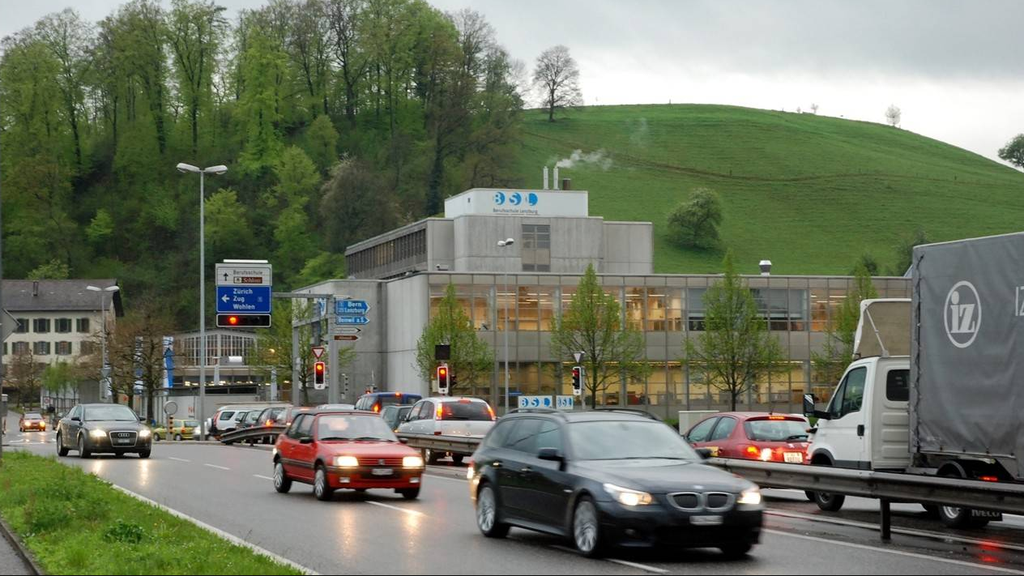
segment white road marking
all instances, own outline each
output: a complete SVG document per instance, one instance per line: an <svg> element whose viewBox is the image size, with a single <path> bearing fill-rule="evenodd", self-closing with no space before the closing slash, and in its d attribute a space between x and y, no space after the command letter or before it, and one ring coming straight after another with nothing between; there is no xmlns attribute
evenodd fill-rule
<svg viewBox="0 0 1024 576"><path fill-rule="evenodd" d="M167 457L171 460L177 461L180 462L189 463L192 461L190 460L174 457Z"/></svg>
<svg viewBox="0 0 1024 576"><path fill-rule="evenodd" d="M225 467L206 463L204 463L204 466L226 471L230 471L230 468Z"/></svg>
<svg viewBox="0 0 1024 576"><path fill-rule="evenodd" d="M367 501L367 503L373 505L401 512L412 515L417 516L425 517L427 515L418 511L406 509L374 501Z"/></svg>
<svg viewBox="0 0 1024 576"><path fill-rule="evenodd" d="M444 480L466 484L468 480L462 480L455 478L440 476L428 474L423 475L430 478Z"/></svg>
<svg viewBox="0 0 1024 576"><path fill-rule="evenodd" d="M666 570L642 564L627 561L610 558L604 558L605 561L656 574L667 574L669 570ZM549 545L550 548L571 554L575 556L579 553L574 549L559 545Z"/></svg>
<svg viewBox="0 0 1024 576"><path fill-rule="evenodd" d="M263 480L273 481L273 478L257 474L252 475L256 478Z"/></svg>
<svg viewBox="0 0 1024 576"><path fill-rule="evenodd" d="M892 532L896 534L940 540L958 542L1015 551L1024 552L1024 546L1004 543L992 540L984 540L921 530L898 528L893 527ZM858 522L854 521L777 511L767 511L766 515L809 521L826 523L836 525L880 531L880 527L876 524Z"/></svg>
<svg viewBox="0 0 1024 576"><path fill-rule="evenodd" d="M821 538L768 529L762 531L765 533L830 545L834 545L880 553L889 554L922 560L930 561L971 568L1010 574L1024 574L1024 572L1016 570L983 564L943 558L891 549L857 544L841 541Z"/></svg>
<svg viewBox="0 0 1024 576"><path fill-rule="evenodd" d="M256 553L293 568L305 574L315 576L319 573L312 570L265 549L187 515L115 484L111 484L112 487L138 500L156 507L174 516L192 523L197 526L225 539L232 543L249 549Z"/></svg>

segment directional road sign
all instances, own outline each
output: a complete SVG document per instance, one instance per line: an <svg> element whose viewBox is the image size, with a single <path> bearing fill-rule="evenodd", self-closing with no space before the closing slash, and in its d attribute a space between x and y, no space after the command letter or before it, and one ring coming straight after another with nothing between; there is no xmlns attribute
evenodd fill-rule
<svg viewBox="0 0 1024 576"><path fill-rule="evenodd" d="M254 286L217 286L217 313L252 314L271 314L272 290L271 286L252 285Z"/></svg>
<svg viewBox="0 0 1024 576"><path fill-rule="evenodd" d="M336 333L347 335L357 335L361 333L363 329L356 327L341 327L336 329Z"/></svg>
<svg viewBox="0 0 1024 576"><path fill-rule="evenodd" d="M368 325L371 321L365 316L336 316L336 324L341 325Z"/></svg>
<svg viewBox="0 0 1024 576"><path fill-rule="evenodd" d="M352 342L360 340L360 337L357 335L335 335L333 340L340 341L348 341Z"/></svg>
<svg viewBox="0 0 1024 576"><path fill-rule="evenodd" d="M519 409L534 408L553 408L553 401L551 396L519 396Z"/></svg>
<svg viewBox="0 0 1024 576"><path fill-rule="evenodd" d="M4 309L0 323L0 341L5 341L16 331L18 324L17 320L13 317Z"/></svg>
<svg viewBox="0 0 1024 576"><path fill-rule="evenodd" d="M370 307L366 301L360 300L337 300L335 304L336 309L335 313L339 316L355 315L357 316L361 315L365 316L369 311Z"/></svg>
<svg viewBox="0 0 1024 576"><path fill-rule="evenodd" d="M216 280L218 286L237 286L241 285L254 286L272 286L272 267L268 264L251 264L217 263L216 268Z"/></svg>

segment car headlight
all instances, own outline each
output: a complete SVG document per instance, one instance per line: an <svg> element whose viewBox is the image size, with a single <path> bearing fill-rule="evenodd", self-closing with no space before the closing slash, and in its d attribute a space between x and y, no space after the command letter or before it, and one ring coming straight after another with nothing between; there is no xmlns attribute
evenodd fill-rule
<svg viewBox="0 0 1024 576"><path fill-rule="evenodd" d="M106 437L106 432L101 429L94 429L90 431L90 436L95 439L101 439Z"/></svg>
<svg viewBox="0 0 1024 576"><path fill-rule="evenodd" d="M762 497L759 489L755 487L756 488L751 488L742 492L737 502L741 506L755 507L761 505L762 501Z"/></svg>
<svg viewBox="0 0 1024 576"><path fill-rule="evenodd" d="M334 463L335 467L342 468L357 468L359 465L357 458L352 456L339 456L334 458Z"/></svg>
<svg viewBox="0 0 1024 576"><path fill-rule="evenodd" d="M422 458L418 456L408 456L403 458L403 468L412 469L424 467L424 462Z"/></svg>
<svg viewBox="0 0 1024 576"><path fill-rule="evenodd" d="M150 430L146 429L144 429L139 432L139 437L143 439L149 438L152 434Z"/></svg>
<svg viewBox="0 0 1024 576"><path fill-rule="evenodd" d="M603 484L605 491L621 504L628 507L645 506L653 503L653 497L648 493L624 488L609 484Z"/></svg>

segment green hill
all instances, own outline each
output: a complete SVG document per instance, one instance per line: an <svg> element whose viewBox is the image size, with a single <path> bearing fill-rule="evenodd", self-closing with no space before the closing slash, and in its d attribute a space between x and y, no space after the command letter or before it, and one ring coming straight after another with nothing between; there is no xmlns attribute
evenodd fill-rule
<svg viewBox="0 0 1024 576"><path fill-rule="evenodd" d="M776 274L846 274L863 254L872 253L885 270L895 263L894 244L920 227L936 241L1024 230L1024 174L973 153L920 135L878 124L811 115L709 105L589 107L550 124L537 110L525 114L523 147L517 159L517 169L527 187L540 187L541 170L579 149L586 153L604 150L610 162L581 163L561 170L561 177L573 178L572 188L589 190L591 214L617 220L653 221L655 228L655 270L660 273L705 273L719 270L722 253L685 250L671 245L667 236L667 214L696 187L707 186L721 194L725 219L720 231L724 246L733 249L742 272L754 272L760 259L771 258Z"/></svg>

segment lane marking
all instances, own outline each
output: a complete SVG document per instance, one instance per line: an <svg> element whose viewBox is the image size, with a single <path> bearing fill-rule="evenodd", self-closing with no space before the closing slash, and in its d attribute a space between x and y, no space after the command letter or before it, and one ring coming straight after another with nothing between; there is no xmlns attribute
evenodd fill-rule
<svg viewBox="0 0 1024 576"><path fill-rule="evenodd" d="M604 561L656 574L669 574L668 570L642 564L611 558L603 558ZM579 555L577 550L559 545L549 545L549 548L571 554L578 557Z"/></svg>
<svg viewBox="0 0 1024 576"><path fill-rule="evenodd" d="M177 461L180 462L189 463L192 461L191 460L174 457L167 457L171 460Z"/></svg>
<svg viewBox="0 0 1024 576"><path fill-rule="evenodd" d="M262 480L273 481L273 478L257 474L253 474L254 477Z"/></svg>
<svg viewBox="0 0 1024 576"><path fill-rule="evenodd" d="M375 501L365 501L369 504L393 510L416 516L426 517L426 514L415 510L411 510L398 507L390 505Z"/></svg>
<svg viewBox="0 0 1024 576"><path fill-rule="evenodd" d="M1015 551L1024 552L1024 546L1001 542L993 540L985 540L914 529L898 528L893 527L892 532L896 534L940 540L958 542ZM766 515L807 521L818 522L850 527L866 529L879 532L880 528L877 524L865 523L860 522L777 511L766 511Z"/></svg>
<svg viewBox="0 0 1024 576"><path fill-rule="evenodd" d="M453 482L457 482L463 484L469 483L468 481L463 479L463 480L458 479L449 477L433 475L434 474L424 474L425 477L436 479L445 480Z"/></svg>
<svg viewBox="0 0 1024 576"><path fill-rule="evenodd" d="M202 465L209 467L226 471L230 471L230 468L212 464L205 463Z"/></svg>
<svg viewBox="0 0 1024 576"><path fill-rule="evenodd" d="M878 553L882 553L935 562L970 568L1010 574L1024 574L1021 571L982 564L944 558L890 549L858 544L836 540L825 539L769 529L765 529L761 532L774 535L787 537L831 545L835 545Z"/></svg>
<svg viewBox="0 0 1024 576"><path fill-rule="evenodd" d="M113 488L140 501L156 507L174 516L187 521L232 543L246 548L254 552L308 575L317 576L318 573L293 561L287 559L281 556L194 518L115 484L110 484Z"/></svg>

